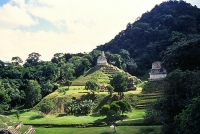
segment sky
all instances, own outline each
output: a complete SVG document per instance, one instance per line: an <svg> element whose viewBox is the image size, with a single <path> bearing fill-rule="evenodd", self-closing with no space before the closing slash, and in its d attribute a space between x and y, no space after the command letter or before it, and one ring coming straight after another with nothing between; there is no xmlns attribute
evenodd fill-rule
<svg viewBox="0 0 200 134"><path fill-rule="evenodd" d="M129 22L132 23L145 12L151 10L156 4L160 4L163 0L0 0L0 60L5 61L11 61L12 57L19 56L24 61L27 59L29 54L33 52L38 52L41 56L41 60L49 62L55 53L79 53L90 52L98 46L104 44L114 38L120 31L124 30ZM200 7L200 0L187 0L186 2Z"/></svg>

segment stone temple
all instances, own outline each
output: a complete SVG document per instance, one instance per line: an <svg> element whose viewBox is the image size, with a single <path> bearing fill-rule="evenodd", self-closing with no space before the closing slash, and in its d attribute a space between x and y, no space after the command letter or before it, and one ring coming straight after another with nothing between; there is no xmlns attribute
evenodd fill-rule
<svg viewBox="0 0 200 134"><path fill-rule="evenodd" d="M155 61L157 62L152 63L152 68L149 74L150 74L150 76L149 81L153 81L160 80L166 77L167 73L165 69L161 66L161 62L159 61Z"/></svg>
<svg viewBox="0 0 200 134"><path fill-rule="evenodd" d="M100 56L98 57L97 62L97 66L107 66L108 65L107 60L105 56L104 51L102 51Z"/></svg>

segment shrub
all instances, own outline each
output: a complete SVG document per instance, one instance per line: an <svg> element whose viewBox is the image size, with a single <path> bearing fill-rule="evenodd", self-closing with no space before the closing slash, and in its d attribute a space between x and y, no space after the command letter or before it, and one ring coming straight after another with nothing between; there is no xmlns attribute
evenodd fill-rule
<svg viewBox="0 0 200 134"><path fill-rule="evenodd" d="M106 104L105 106L104 104L103 108L102 106L99 112L100 114L100 115L104 116L102 115L107 115L108 111L110 110L110 106Z"/></svg>
<svg viewBox="0 0 200 134"><path fill-rule="evenodd" d="M46 103L42 103L40 106L41 113L42 111L44 114L48 114L51 110L53 106L52 102L44 102Z"/></svg>

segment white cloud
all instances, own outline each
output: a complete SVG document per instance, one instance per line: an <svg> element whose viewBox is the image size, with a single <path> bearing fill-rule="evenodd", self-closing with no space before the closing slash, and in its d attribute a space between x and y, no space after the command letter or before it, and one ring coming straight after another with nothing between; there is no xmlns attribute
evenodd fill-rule
<svg viewBox="0 0 200 134"><path fill-rule="evenodd" d="M1 30L3 27L4 29L7 28L11 29L14 28L21 26L29 26L37 24L37 21L33 20L29 14L27 13L26 9L15 6L12 6L12 5L8 3L9 4L2 5L4 6L0 8L0 17L1 15L0 22L0 26Z"/></svg>

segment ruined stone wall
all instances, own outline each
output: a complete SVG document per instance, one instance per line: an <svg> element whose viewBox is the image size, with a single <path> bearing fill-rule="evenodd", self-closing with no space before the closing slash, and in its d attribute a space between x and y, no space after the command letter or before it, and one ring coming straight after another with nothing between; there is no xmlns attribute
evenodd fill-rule
<svg viewBox="0 0 200 134"><path fill-rule="evenodd" d="M150 78L149 79L150 81L163 79L164 78L168 75L166 74L150 74Z"/></svg>

